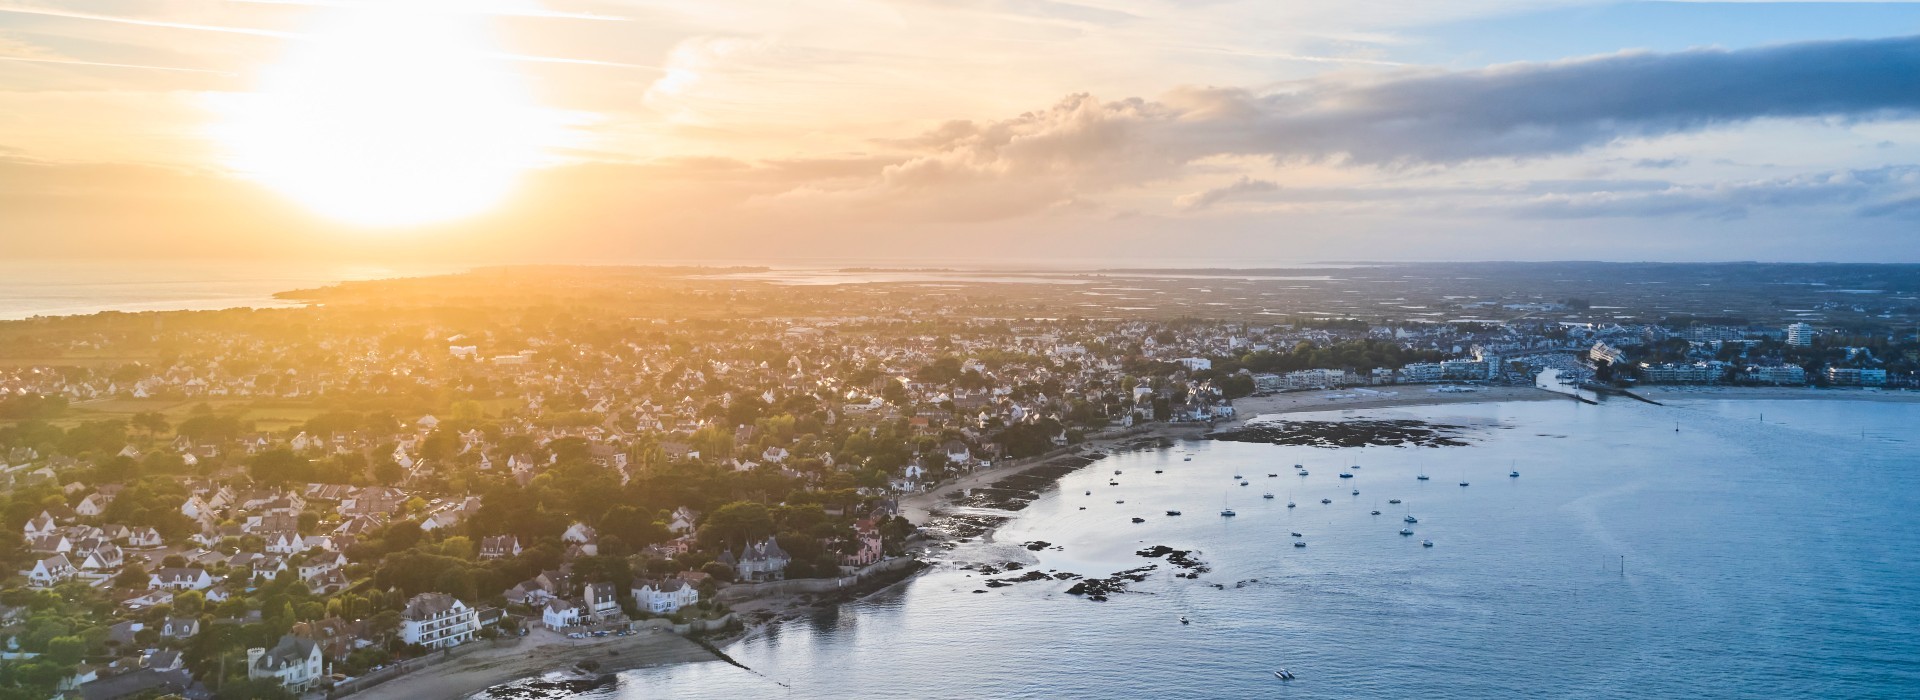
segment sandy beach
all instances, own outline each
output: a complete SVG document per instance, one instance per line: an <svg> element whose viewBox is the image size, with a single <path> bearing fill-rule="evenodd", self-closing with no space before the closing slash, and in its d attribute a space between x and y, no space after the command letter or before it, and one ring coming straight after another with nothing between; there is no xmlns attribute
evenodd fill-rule
<svg viewBox="0 0 1920 700"><path fill-rule="evenodd" d="M669 664L717 660L714 655L692 641L670 632L658 631L626 637L571 640L549 630L536 629L518 645L479 650L447 663L418 671L354 694L352 698L368 700L451 700L465 697L502 683L559 669L587 659L598 661L602 672Z"/></svg>

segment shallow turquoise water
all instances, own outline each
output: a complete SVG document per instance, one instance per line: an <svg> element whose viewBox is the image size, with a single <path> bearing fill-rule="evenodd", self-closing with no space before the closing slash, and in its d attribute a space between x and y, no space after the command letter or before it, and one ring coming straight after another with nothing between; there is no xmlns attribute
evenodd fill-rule
<svg viewBox="0 0 1920 700"><path fill-rule="evenodd" d="M1911 519L1920 500L1920 404L1827 401L1691 402L1665 407L1640 404L1508 403L1290 416L1297 419L1361 415L1471 425L1472 447L1323 449L1208 442L1111 457L1070 476L985 543L964 544L950 554L956 562L1028 561L1039 567L1099 576L1149 563L1132 552L1149 544L1196 550L1213 570L1195 581L1174 578L1167 566L1106 604L1066 595L1067 582L1032 582L978 594L982 577L947 564L905 585L816 619L787 623L725 649L755 673L718 662L625 672L619 684L581 697L1027 698L1412 697L1920 697L1920 535ZM1420 519L1413 538L1396 535L1406 508ZM1055 542L1063 551L1026 552L1019 542ZM1299 678L1283 684L1269 670L1285 666ZM1341 465L1362 464L1354 479L1337 479ZM1289 531L1301 531L1311 546L1291 548ZM1234 519L1218 517L1223 501L1240 512Z"/></svg>

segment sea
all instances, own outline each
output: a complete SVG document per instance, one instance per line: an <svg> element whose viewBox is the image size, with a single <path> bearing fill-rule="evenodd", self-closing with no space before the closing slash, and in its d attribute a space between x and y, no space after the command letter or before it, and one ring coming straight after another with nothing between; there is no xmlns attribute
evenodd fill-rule
<svg viewBox="0 0 1920 700"><path fill-rule="evenodd" d="M1692 400L1661 406L1613 399L1598 406L1567 402L1508 402L1286 415L1288 421L1396 420L1447 426L1464 446L1333 448L1203 440L1116 454L1069 475L990 536L938 554L930 572L837 610L770 626L721 649L745 668L718 661L624 671L613 685L571 696L580 699L709 698L1920 698L1920 443L1920 404L1833 400L1748 401ZM1004 568L1009 561L1027 570L1100 577L1152 564L1159 567L1102 603L1066 592L1075 581L1050 579L989 588L978 564ZM1157 544L1189 551L1209 569L1196 577L1139 551Z"/></svg>

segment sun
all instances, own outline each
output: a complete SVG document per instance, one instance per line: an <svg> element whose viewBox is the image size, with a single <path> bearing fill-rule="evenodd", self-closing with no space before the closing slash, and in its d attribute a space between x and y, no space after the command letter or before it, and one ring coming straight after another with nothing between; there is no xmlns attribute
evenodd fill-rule
<svg viewBox="0 0 1920 700"><path fill-rule="evenodd" d="M522 175L541 161L549 130L521 75L494 45L482 15L450 10L435 0L392 0L328 13L319 26L294 38L284 61L263 71L256 91L232 96L221 105L212 136L225 149L227 166L325 216L356 225L383 228L415 226L471 217L498 206L516 187Z"/></svg>

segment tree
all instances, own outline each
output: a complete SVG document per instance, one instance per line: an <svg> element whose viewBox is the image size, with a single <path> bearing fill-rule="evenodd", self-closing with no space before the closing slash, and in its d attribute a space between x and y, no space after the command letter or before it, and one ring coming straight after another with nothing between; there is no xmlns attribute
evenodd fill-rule
<svg viewBox="0 0 1920 700"><path fill-rule="evenodd" d="M136 561L125 565L120 573L113 578L113 585L117 588L143 590L150 583L149 574L145 568Z"/></svg>
<svg viewBox="0 0 1920 700"><path fill-rule="evenodd" d="M47 646L47 656L53 661L64 666L72 666L78 664L84 657L87 647L86 641L78 636L62 636L51 639Z"/></svg>
<svg viewBox="0 0 1920 700"><path fill-rule="evenodd" d="M764 505L752 502L738 501L721 506L709 515L698 533L702 543L710 547L762 539L773 534L774 523L770 513Z"/></svg>
<svg viewBox="0 0 1920 700"><path fill-rule="evenodd" d="M130 420L131 425L146 432L151 436L167 431L171 427L164 415L158 412L142 412L134 415Z"/></svg>
<svg viewBox="0 0 1920 700"><path fill-rule="evenodd" d="M249 467L249 473L256 481L271 485L283 485L287 483L304 481L311 477L313 470L311 462L287 449L281 448L265 452L255 457Z"/></svg>

